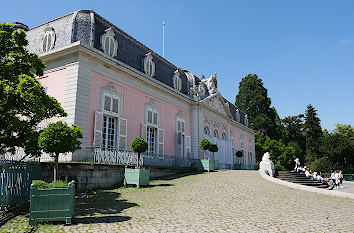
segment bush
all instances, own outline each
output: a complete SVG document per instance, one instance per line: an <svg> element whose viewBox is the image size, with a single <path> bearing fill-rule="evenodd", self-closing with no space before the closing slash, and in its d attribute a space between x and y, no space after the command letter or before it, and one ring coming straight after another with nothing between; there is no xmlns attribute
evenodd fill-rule
<svg viewBox="0 0 354 233"><path fill-rule="evenodd" d="M38 180L33 180L32 183L33 184L35 189L42 189L59 188L67 188L68 186L68 184L66 182L58 180L50 183L44 182L46 181Z"/></svg>
<svg viewBox="0 0 354 233"><path fill-rule="evenodd" d="M130 145L131 149L132 147L133 152L137 153L141 153L145 152L148 148L148 144L146 140L144 138L140 137L137 137L133 138L133 139Z"/></svg>
<svg viewBox="0 0 354 233"><path fill-rule="evenodd" d="M211 143L208 139L204 138L200 141L199 145L200 149L205 150L209 150L209 149L211 145Z"/></svg>
<svg viewBox="0 0 354 233"><path fill-rule="evenodd" d="M236 156L240 158L241 157L243 157L243 151L237 151L236 154Z"/></svg>
<svg viewBox="0 0 354 233"><path fill-rule="evenodd" d="M213 152L218 152L218 146L215 144L211 144L210 149L209 147L209 151L215 153Z"/></svg>

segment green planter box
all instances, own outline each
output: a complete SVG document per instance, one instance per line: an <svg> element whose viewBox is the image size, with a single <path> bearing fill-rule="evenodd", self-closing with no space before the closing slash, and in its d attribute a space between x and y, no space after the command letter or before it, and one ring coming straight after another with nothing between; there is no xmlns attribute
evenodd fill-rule
<svg viewBox="0 0 354 233"><path fill-rule="evenodd" d="M242 169L242 165L240 164L234 164L234 169L237 170L241 170Z"/></svg>
<svg viewBox="0 0 354 233"><path fill-rule="evenodd" d="M215 165L218 163L214 161L216 160L200 159L199 161L198 159L198 164L197 166L199 171L210 171L215 170Z"/></svg>
<svg viewBox="0 0 354 233"><path fill-rule="evenodd" d="M128 168L126 167L125 169L124 186L131 184L135 184L138 188L142 185L149 185L150 177L150 171L149 169L135 168Z"/></svg>
<svg viewBox="0 0 354 233"><path fill-rule="evenodd" d="M30 194L30 209L29 224L32 225L37 222L48 221L64 221L68 224L71 224L71 220L74 215L74 209L75 187L75 181L71 181L68 185L68 188L62 188L40 189L34 189L33 184L31 185Z"/></svg>

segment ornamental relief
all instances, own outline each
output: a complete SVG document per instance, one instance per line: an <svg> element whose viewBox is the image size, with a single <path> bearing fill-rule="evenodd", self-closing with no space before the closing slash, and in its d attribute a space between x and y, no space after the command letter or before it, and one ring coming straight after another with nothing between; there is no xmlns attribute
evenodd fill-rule
<svg viewBox="0 0 354 233"><path fill-rule="evenodd" d="M221 102L218 97L215 97L205 101L204 104L205 104L212 109L222 114L227 115Z"/></svg>

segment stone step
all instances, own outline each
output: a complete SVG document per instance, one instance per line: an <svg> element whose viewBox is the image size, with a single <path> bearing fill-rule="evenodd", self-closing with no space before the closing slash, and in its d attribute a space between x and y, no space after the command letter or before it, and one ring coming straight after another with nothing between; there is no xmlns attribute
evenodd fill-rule
<svg viewBox="0 0 354 233"><path fill-rule="evenodd" d="M300 174L296 172L292 171L278 171L277 174L276 178L289 182L295 183L308 186L319 188L327 188L328 186L326 183L322 183L316 180L306 177L306 175L304 174Z"/></svg>

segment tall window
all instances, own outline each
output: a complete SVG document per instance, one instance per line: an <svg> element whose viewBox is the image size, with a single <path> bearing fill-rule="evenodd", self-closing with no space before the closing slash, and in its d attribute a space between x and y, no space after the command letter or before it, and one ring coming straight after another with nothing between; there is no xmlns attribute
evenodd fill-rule
<svg viewBox="0 0 354 233"><path fill-rule="evenodd" d="M156 128L151 127L147 127L147 134L148 150L148 154L152 154L152 155L156 153Z"/></svg>
<svg viewBox="0 0 354 233"><path fill-rule="evenodd" d="M224 131L222 134L222 139L225 140L226 140L226 135Z"/></svg>
<svg viewBox="0 0 354 233"><path fill-rule="evenodd" d="M244 139L242 135L240 137L240 149L243 150L244 148Z"/></svg>
<svg viewBox="0 0 354 233"><path fill-rule="evenodd" d="M214 136L215 138L219 138L219 135L217 130L215 128L214 132Z"/></svg>
<svg viewBox="0 0 354 233"><path fill-rule="evenodd" d="M210 136L210 132L208 127L206 126L204 126L204 135L209 136Z"/></svg>
<svg viewBox="0 0 354 233"><path fill-rule="evenodd" d="M103 117L102 134L102 146L103 148L112 149L116 148L116 142L115 137L116 139L117 118L104 115Z"/></svg>
<svg viewBox="0 0 354 233"><path fill-rule="evenodd" d="M182 112L181 111L176 114L176 138L177 142L176 143L177 147L176 154L181 157L185 157L186 142L185 139L186 138L185 131L185 120Z"/></svg>

